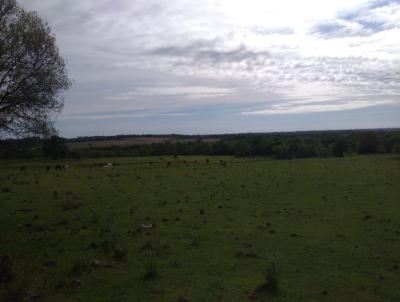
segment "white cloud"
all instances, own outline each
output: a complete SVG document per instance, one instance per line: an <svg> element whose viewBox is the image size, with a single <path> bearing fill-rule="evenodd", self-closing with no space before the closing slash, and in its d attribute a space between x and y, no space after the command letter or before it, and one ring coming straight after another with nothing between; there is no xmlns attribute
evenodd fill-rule
<svg viewBox="0 0 400 302"><path fill-rule="evenodd" d="M225 88L212 87L192 86L156 86L154 87L145 87L139 88L133 91L127 92L122 93L112 97L109 99L116 100L130 100L139 98L145 96L149 97L154 96L180 96L187 99L212 98L231 95L235 93L235 89Z"/></svg>
<svg viewBox="0 0 400 302"><path fill-rule="evenodd" d="M70 72L76 83L67 96L65 109L66 113L143 109L177 110L201 104L216 104L242 103L244 109L256 103L265 109L250 111L245 114L263 114L317 112L354 109L377 105L400 104L400 5L399 1L349 0L323 1L319 0L284 0L276 1L254 0L173 0L169 1L93 0L20 0L25 7L37 10L49 23L56 34L58 43L69 64Z"/></svg>
<svg viewBox="0 0 400 302"><path fill-rule="evenodd" d="M305 104L307 105L291 103L286 103L271 105L270 109L266 109L242 112L243 115L265 115L288 114L315 113L316 112L328 112L346 110L351 110L380 105L386 105L393 104L394 101L368 102L370 101L354 101L350 102L339 103L331 104Z"/></svg>
<svg viewBox="0 0 400 302"><path fill-rule="evenodd" d="M159 117L180 117L189 116L193 114L180 112L154 113L149 112L147 113L128 113L110 112L108 113L93 113L71 114L65 114L60 117L59 121L82 120L105 120L119 118L132 118L139 119L137 118Z"/></svg>

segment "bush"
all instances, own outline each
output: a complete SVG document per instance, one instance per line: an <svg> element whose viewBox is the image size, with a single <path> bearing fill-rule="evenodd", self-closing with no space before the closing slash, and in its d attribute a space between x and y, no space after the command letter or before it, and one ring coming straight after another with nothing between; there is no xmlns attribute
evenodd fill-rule
<svg viewBox="0 0 400 302"><path fill-rule="evenodd" d="M16 280L14 283L7 287L3 294L0 296L0 300L2 301L13 302L18 302L31 301L30 292L30 285L28 281L26 280Z"/></svg>
<svg viewBox="0 0 400 302"><path fill-rule="evenodd" d="M110 231L109 232L105 232L103 231L102 233L103 239L100 243L100 249L101 249L103 253L115 252L117 248L117 237L115 233Z"/></svg>
<svg viewBox="0 0 400 302"><path fill-rule="evenodd" d="M265 276L264 274L265 281L264 285L265 285L268 292L272 294L277 294L279 291L279 284L280 278L279 280L280 275L278 267L276 263L274 262L270 262L272 263L269 263L265 271Z"/></svg>
<svg viewBox="0 0 400 302"><path fill-rule="evenodd" d="M0 285L8 283L12 281L13 281L14 277L15 277L14 274L12 267L12 263L11 259L7 256L1 256L0 261Z"/></svg>
<svg viewBox="0 0 400 302"><path fill-rule="evenodd" d="M272 295L278 295L280 291L280 273L278 267L278 265L274 262L270 262L267 266L264 273L264 282L258 286L257 286L255 290L255 294L260 293L266 293Z"/></svg>
<svg viewBox="0 0 400 302"><path fill-rule="evenodd" d="M71 273L71 274L79 276L83 275L85 273L90 272L90 267L88 263L87 262L80 259L76 260L75 260L70 271Z"/></svg>
<svg viewBox="0 0 400 302"><path fill-rule="evenodd" d="M47 157L50 157L54 159L63 158L67 157L69 151L65 139L54 135L49 139L44 141L43 144L43 155Z"/></svg>
<svg viewBox="0 0 400 302"><path fill-rule="evenodd" d="M7 193L11 192L11 189L9 187L5 187L3 188L2 189L2 193Z"/></svg>
<svg viewBox="0 0 400 302"><path fill-rule="evenodd" d="M74 199L67 199L62 205L62 210L64 210L64 211L76 209L82 206L82 203L81 203Z"/></svg>
<svg viewBox="0 0 400 302"><path fill-rule="evenodd" d="M156 278L158 274L157 272L157 268L156 255L151 251L147 251L145 257L146 257L145 266L145 271L143 277L144 280L152 279Z"/></svg>
<svg viewBox="0 0 400 302"><path fill-rule="evenodd" d="M115 249L114 254L114 260L120 262L125 262L127 258L127 254L125 250L123 248L119 247Z"/></svg>

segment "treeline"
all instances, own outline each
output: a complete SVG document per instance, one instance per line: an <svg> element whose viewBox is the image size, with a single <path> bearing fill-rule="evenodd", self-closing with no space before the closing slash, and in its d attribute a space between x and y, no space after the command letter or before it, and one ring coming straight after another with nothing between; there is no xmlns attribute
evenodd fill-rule
<svg viewBox="0 0 400 302"><path fill-rule="evenodd" d="M170 140L189 139L191 140L196 139L201 139L199 140L208 139L218 138L229 135L184 135L176 134L158 135L145 134L141 135L126 135L104 136L81 136L74 138L68 139L68 142L84 142L103 141L107 141L124 140L128 139L147 138L162 138Z"/></svg>
<svg viewBox="0 0 400 302"><path fill-rule="evenodd" d="M48 140L31 139L27 140L17 140L1 141L0 146L0 158L25 158L42 157L63 158L68 157L78 159L82 157L124 157L147 156L208 155L227 155L240 157L263 156L270 156L281 159L335 156L339 157L354 154L395 153L400 152L400 130L378 130L376 131L334 131L256 134L246 134L215 136L219 141L204 141L200 139L188 142L166 142L149 144L99 147L90 147L71 151L66 144L68 140L54 136Z"/></svg>
<svg viewBox="0 0 400 302"><path fill-rule="evenodd" d="M14 139L0 140L0 158L5 159L12 159L25 158L23 159L42 158L44 157L56 159L63 158L67 158L80 159L81 155L77 152L68 148L66 139L56 136L54 136L49 139L41 139L36 137L21 139Z"/></svg>
<svg viewBox="0 0 400 302"><path fill-rule="evenodd" d="M79 150L82 157L109 157L142 156L183 155L229 155L239 157L262 156L271 156L282 159L337 156L339 157L352 154L387 153L400 152L400 131L362 132L350 132L330 132L279 134L264 134L258 135L254 134L232 135L222 137L219 141L213 142L207 142L199 140L192 142L166 142L143 145L116 146L100 148L90 148Z"/></svg>

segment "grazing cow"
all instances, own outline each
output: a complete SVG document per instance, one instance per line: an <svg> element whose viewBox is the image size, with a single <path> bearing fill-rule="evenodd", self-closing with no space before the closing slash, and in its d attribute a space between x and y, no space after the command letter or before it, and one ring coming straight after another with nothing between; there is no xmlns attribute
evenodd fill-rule
<svg viewBox="0 0 400 302"><path fill-rule="evenodd" d="M63 170L67 170L69 167L69 165L67 164L63 164L62 167Z"/></svg>
<svg viewBox="0 0 400 302"><path fill-rule="evenodd" d="M58 164L55 166L55 170L57 171L61 171L62 170L62 166Z"/></svg>
<svg viewBox="0 0 400 302"><path fill-rule="evenodd" d="M25 172L26 171L26 167L25 166L21 166L20 168L20 172Z"/></svg>
<svg viewBox="0 0 400 302"><path fill-rule="evenodd" d="M49 172L51 168L51 166L47 165L46 167L46 171Z"/></svg>
<svg viewBox="0 0 400 302"><path fill-rule="evenodd" d="M219 165L219 166L226 167L226 162L224 160L220 160Z"/></svg>

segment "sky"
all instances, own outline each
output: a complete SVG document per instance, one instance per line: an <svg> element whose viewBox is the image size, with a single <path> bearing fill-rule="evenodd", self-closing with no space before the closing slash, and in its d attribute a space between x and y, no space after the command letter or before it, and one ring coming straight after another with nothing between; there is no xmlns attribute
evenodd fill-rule
<svg viewBox="0 0 400 302"><path fill-rule="evenodd" d="M73 83L71 88L64 94L65 107L56 124L62 136L68 137L98 135L137 134L166 134L170 133L193 134L375 128L400 127L400 0L282 0L276 1L254 0L163 0L18 0L25 9L36 11L51 27Z"/></svg>

